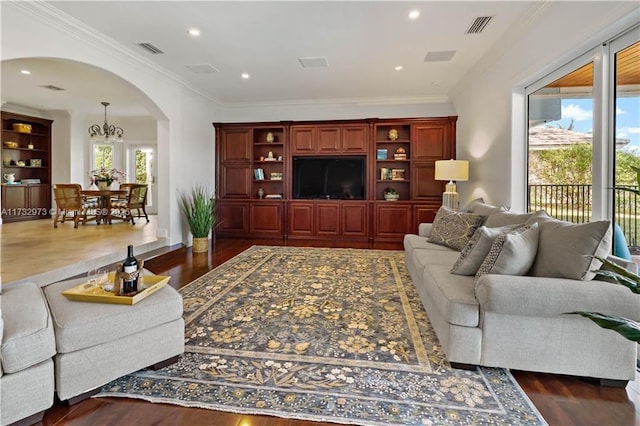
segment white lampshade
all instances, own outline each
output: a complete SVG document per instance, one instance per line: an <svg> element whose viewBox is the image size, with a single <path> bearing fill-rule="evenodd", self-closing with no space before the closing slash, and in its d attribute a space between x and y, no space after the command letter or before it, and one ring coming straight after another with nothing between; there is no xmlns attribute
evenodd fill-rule
<svg viewBox="0 0 640 426"><path fill-rule="evenodd" d="M435 162L435 180L456 181L467 181L469 174L469 162L465 160L440 160Z"/></svg>

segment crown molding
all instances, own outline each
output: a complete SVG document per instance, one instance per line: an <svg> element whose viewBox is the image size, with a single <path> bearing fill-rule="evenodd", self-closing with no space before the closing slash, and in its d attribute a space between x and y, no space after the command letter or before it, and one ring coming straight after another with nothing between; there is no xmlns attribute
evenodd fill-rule
<svg viewBox="0 0 640 426"><path fill-rule="evenodd" d="M218 105L223 106L218 100L192 86L187 80L135 52L112 38L96 30L45 1L2 1L4 5L16 9L25 14L32 16L41 21L47 23L77 39L82 41L105 53L127 62L134 61L161 76L174 81L194 93Z"/></svg>
<svg viewBox="0 0 640 426"><path fill-rule="evenodd" d="M311 99L290 101L248 102L231 103L223 104L224 107L232 109L234 108L271 107L283 107L294 106L298 107L305 106L323 106L346 105L368 106L391 105L424 104L446 103L451 101L448 96L429 96L419 97L415 96L399 97L344 98L324 99Z"/></svg>
<svg viewBox="0 0 640 426"><path fill-rule="evenodd" d="M8 102L6 103L2 103L1 108L2 111L25 115L38 117L46 119L51 119L53 118L50 112L23 105Z"/></svg>

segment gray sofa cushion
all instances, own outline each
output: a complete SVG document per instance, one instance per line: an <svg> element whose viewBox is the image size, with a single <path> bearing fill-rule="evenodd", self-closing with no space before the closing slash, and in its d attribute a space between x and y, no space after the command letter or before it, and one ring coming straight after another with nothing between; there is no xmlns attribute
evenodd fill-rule
<svg viewBox="0 0 640 426"><path fill-rule="evenodd" d="M558 220L551 218L543 218L538 221L540 229L539 234L538 253L529 275L540 277L547 277L570 278L578 280L592 280L596 275L591 271L599 268L602 263L590 256L606 257L610 252L612 241L612 229L608 220L577 224Z"/></svg>
<svg viewBox="0 0 640 426"><path fill-rule="evenodd" d="M428 238L428 242L445 246L460 251L464 248L475 231L483 223L485 216L468 213L452 210L442 205L438 211L434 220L430 235Z"/></svg>
<svg viewBox="0 0 640 426"><path fill-rule="evenodd" d="M490 227L499 227L516 224L528 223L539 218L549 217L547 213L543 210L530 213L514 213L509 211L501 212L497 212L490 215L485 222L485 226Z"/></svg>
<svg viewBox="0 0 640 426"><path fill-rule="evenodd" d="M474 277L466 276L454 275L450 273L451 263L447 264L435 264L431 260L427 261L429 266L424 269L423 280L428 283L418 283L415 285L424 285L430 297L438 307L448 323L456 325L471 327L477 327L479 324L479 305L474 293ZM420 253L427 257L429 253Z"/></svg>
<svg viewBox="0 0 640 426"><path fill-rule="evenodd" d="M44 297L41 290L34 282L24 282L19 284L4 286L1 301L1 308L4 325L3 330L2 344L0 348L0 353L2 360L2 368L5 374L14 373L40 363L55 355L55 340L51 317Z"/></svg>
<svg viewBox="0 0 640 426"><path fill-rule="evenodd" d="M182 298L177 291L168 285L158 290L153 294L134 305L122 305L69 301L61 292L82 283L84 279L57 282L43 288L51 309L56 336L57 352L62 353L68 353L111 341L179 319L182 315Z"/></svg>

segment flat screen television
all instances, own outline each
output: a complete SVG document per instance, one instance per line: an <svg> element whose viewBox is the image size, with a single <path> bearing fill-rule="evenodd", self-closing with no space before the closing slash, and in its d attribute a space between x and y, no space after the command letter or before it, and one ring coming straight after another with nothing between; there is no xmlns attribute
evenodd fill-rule
<svg viewBox="0 0 640 426"><path fill-rule="evenodd" d="M301 199L365 199L366 192L366 156L344 156L342 157L293 157L293 198Z"/></svg>

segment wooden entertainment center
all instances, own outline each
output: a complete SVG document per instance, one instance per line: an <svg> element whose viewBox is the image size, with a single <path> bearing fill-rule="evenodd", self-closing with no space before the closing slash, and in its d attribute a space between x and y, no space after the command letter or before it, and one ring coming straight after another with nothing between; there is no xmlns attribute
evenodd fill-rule
<svg viewBox="0 0 640 426"><path fill-rule="evenodd" d="M379 119L316 121L295 122L291 121L248 123L213 123L216 131L217 187L217 213L220 223L216 235L261 238L308 239L344 239L374 242L400 242L406 233L416 233L419 222L431 222L441 204L445 182L434 180L435 160L455 158L457 116L431 118ZM294 191L294 162L299 158L364 159L364 195L320 198L300 198ZM385 200L384 193L387 188L394 188L400 197L397 201Z"/></svg>

